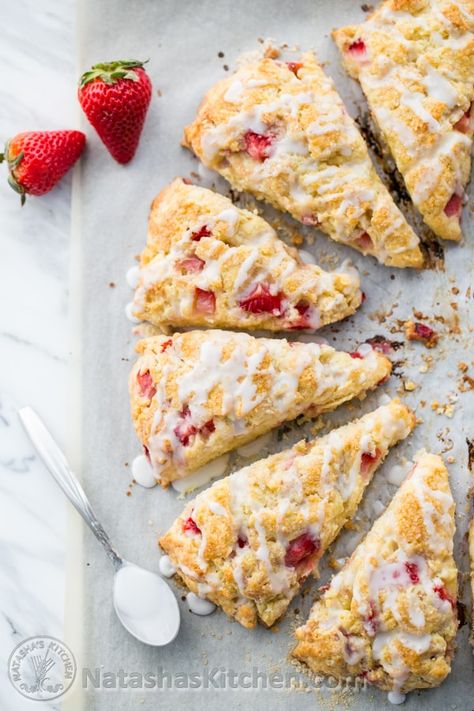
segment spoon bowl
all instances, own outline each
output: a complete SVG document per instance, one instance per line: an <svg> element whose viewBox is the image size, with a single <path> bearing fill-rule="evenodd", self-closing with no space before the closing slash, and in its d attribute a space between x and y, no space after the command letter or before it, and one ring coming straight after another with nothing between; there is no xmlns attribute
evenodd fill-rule
<svg viewBox="0 0 474 711"><path fill-rule="evenodd" d="M129 633L144 643L153 646L163 646L168 644L176 638L180 625L180 614L177 600L167 583L158 575L148 570L124 561L122 566L117 570L114 577L113 598L115 611L122 624Z"/></svg>

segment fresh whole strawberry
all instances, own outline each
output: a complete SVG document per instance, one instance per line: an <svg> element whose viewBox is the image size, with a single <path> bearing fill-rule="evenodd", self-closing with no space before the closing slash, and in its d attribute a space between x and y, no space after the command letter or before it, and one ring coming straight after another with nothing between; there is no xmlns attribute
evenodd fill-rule
<svg viewBox="0 0 474 711"><path fill-rule="evenodd" d="M5 150L0 156L0 162L7 161L9 170L8 182L13 189L21 195L21 203L24 204L26 194L37 195L42 195L50 191L73 165L77 160L84 149L86 137L82 132L71 130L60 130L56 131L36 131L20 133L6 143Z"/></svg>
<svg viewBox="0 0 474 711"><path fill-rule="evenodd" d="M93 65L91 70L82 75L78 92L79 101L88 119L115 160L122 164L128 163L133 157L136 151L148 108L151 100L152 88L151 82L143 66L144 62L125 60Z"/></svg>

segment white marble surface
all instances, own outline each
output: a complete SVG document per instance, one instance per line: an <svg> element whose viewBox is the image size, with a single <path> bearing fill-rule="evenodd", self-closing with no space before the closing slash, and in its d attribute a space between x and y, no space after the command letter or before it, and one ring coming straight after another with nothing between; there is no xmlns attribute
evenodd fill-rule
<svg viewBox="0 0 474 711"><path fill-rule="evenodd" d="M6 676L6 662L14 646L23 639L40 633L61 637L63 621L66 504L63 496L37 459L21 428L16 414L19 407L29 403L43 416L60 443L64 443L67 419L66 405L68 372L68 288L71 176L67 176L53 192L40 198L30 198L22 209L18 197L7 185L4 165L0 169L0 213L2 217L2 245L0 266L1 352L0 450L0 710L19 711L38 707L36 702L26 700L13 689ZM19 131L33 129L73 128L78 126L74 37L75 9L73 0L17 0L4 6L0 52L3 69L0 85L0 138L2 142ZM55 708L45 703L42 708Z"/></svg>

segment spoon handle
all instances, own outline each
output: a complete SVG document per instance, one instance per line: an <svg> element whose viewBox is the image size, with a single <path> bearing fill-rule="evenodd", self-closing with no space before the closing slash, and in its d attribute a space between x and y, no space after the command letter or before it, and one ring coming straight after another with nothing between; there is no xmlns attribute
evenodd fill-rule
<svg viewBox="0 0 474 711"><path fill-rule="evenodd" d="M120 568L124 562L114 549L105 530L97 519L86 495L78 480L70 468L65 456L35 411L30 407L23 407L18 413L24 428L48 470L67 497L90 528L96 537L104 547L115 568Z"/></svg>

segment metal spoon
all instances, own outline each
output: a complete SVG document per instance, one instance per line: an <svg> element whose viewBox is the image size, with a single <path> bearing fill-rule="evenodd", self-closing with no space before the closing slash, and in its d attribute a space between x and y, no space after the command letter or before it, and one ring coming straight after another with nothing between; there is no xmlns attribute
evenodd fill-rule
<svg viewBox="0 0 474 711"><path fill-rule="evenodd" d="M85 494L76 477L71 470L64 455L39 417L31 407L25 407L19 410L19 416L25 429L41 458L52 476L103 546L115 569L113 598L116 614L127 631L142 642L154 646L163 646L173 641L178 633L180 625L180 613L176 598L168 584L158 575L122 559L113 547L103 527L97 519Z"/></svg>

